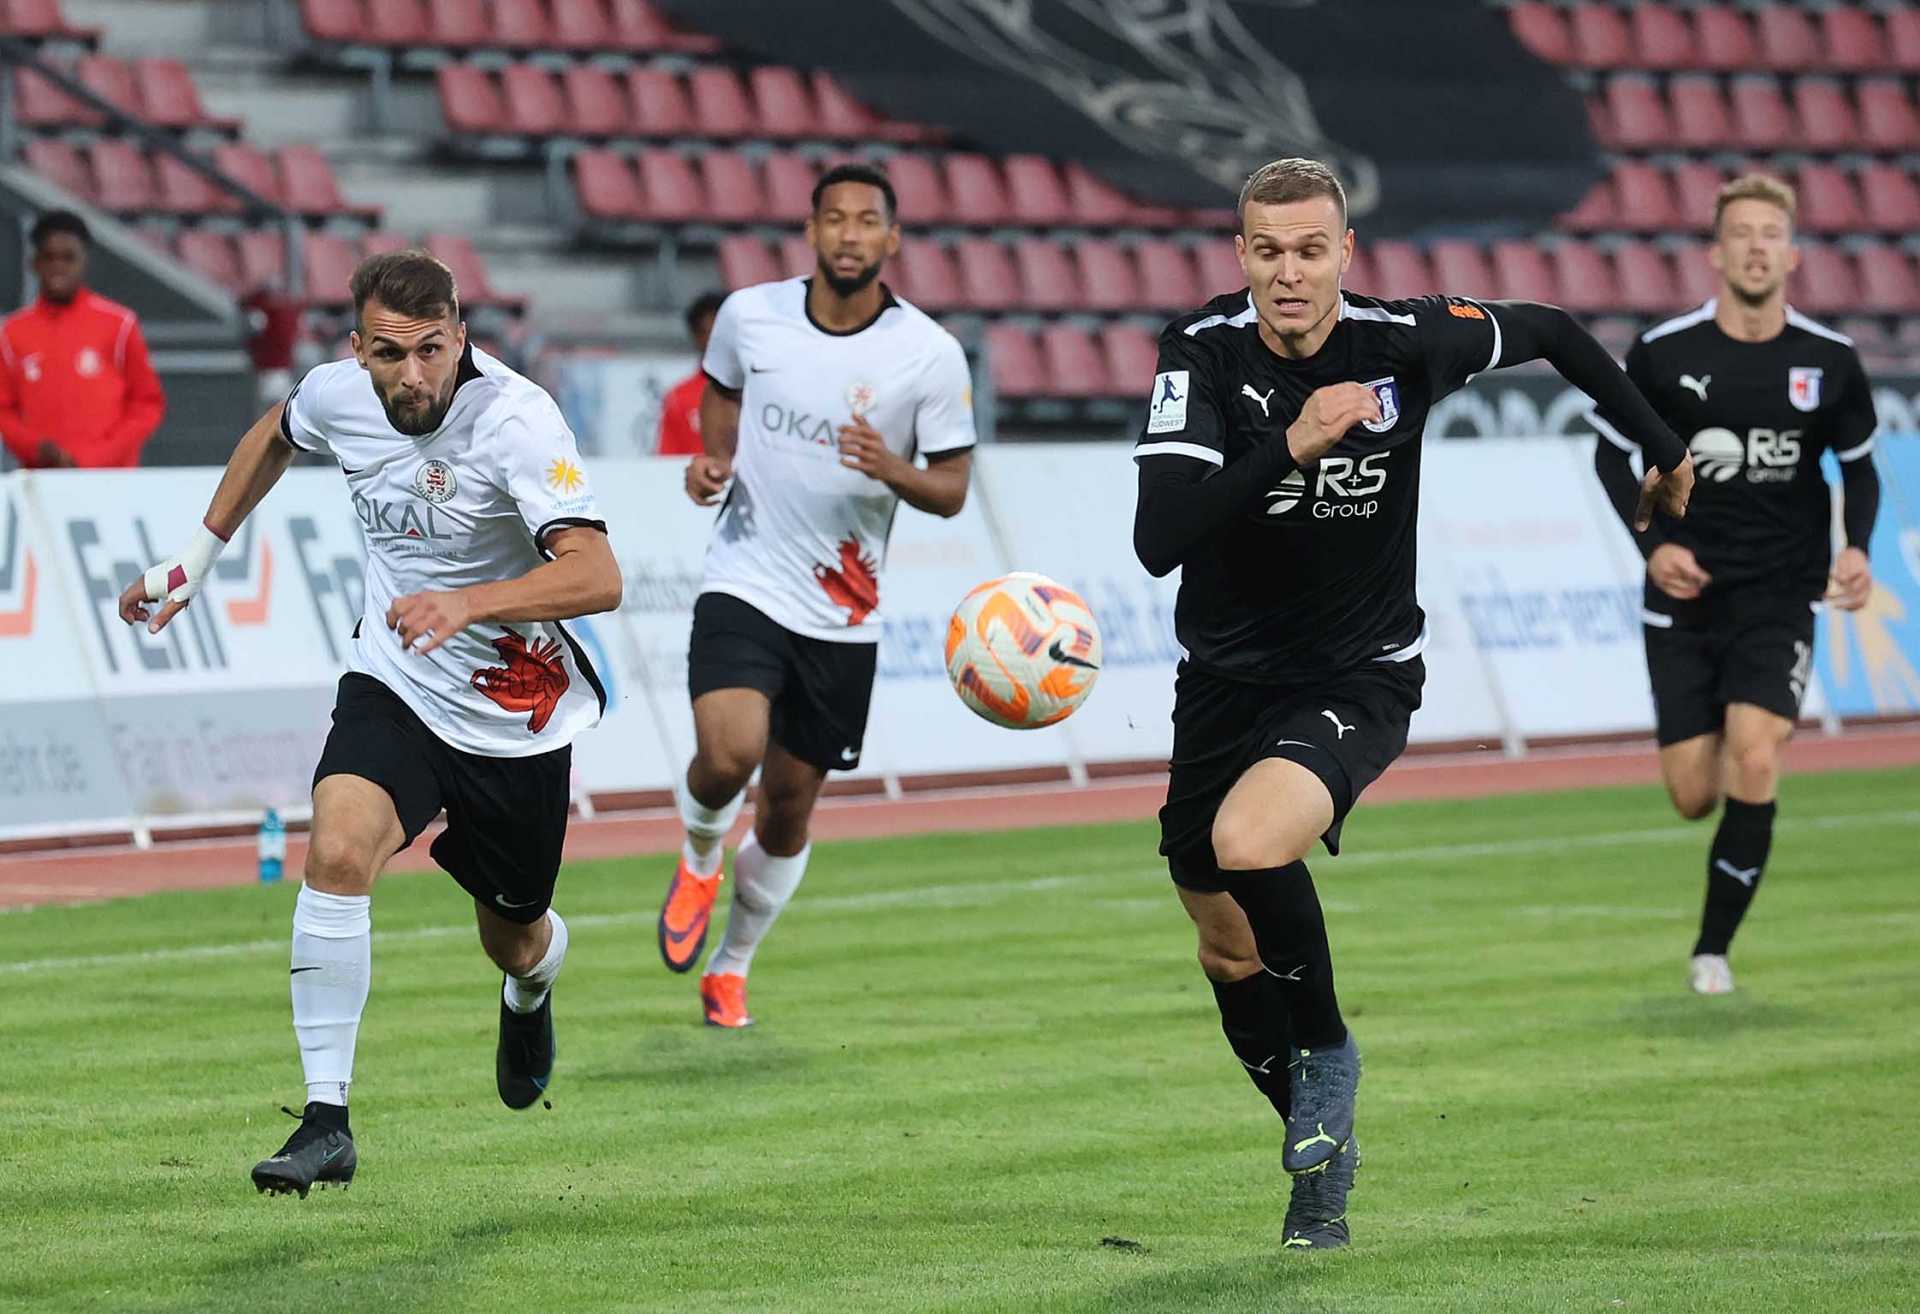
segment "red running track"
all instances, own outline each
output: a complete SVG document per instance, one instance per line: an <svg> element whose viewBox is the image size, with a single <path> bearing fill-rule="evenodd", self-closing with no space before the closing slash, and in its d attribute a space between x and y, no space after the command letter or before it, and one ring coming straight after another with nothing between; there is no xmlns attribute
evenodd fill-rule
<svg viewBox="0 0 1920 1314"><path fill-rule="evenodd" d="M1061 784L973 787L917 793L899 800L865 796L822 799L813 824L816 839L853 839L948 831L978 831L1138 820L1153 816L1164 795L1164 775L1094 781L1083 787ZM151 849L95 848L0 857L0 909L89 901L163 891L242 885L256 879L252 838L163 842ZM1653 745L1644 742L1599 748L1537 750L1515 760L1494 752L1408 756L1395 765L1366 795L1366 802L1476 797L1494 794L1653 783L1660 779ZM1920 727L1909 725L1852 728L1842 736L1801 735L1787 747L1787 767L1791 773L1920 765ZM565 856L575 860L669 853L680 844L679 821L668 808L577 818L570 827ZM425 837L393 860L391 870L431 869ZM305 858L305 840L289 837L286 870L297 875Z"/></svg>

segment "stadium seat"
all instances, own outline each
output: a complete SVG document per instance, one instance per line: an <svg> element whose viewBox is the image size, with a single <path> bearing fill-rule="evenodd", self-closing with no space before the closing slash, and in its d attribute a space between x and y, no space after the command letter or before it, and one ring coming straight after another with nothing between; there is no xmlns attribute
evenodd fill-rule
<svg viewBox="0 0 1920 1314"><path fill-rule="evenodd" d="M1816 314L1832 313L1838 310L1863 306L1859 284L1853 264L1837 246L1815 241L1801 241L1801 263L1789 286L1789 299L1801 310ZM1898 305L1879 308L1900 309Z"/></svg>
<svg viewBox="0 0 1920 1314"><path fill-rule="evenodd" d="M963 302L971 308L993 311L1011 310L1021 304L1022 289L1011 255L1005 246L990 238L971 237L960 240L956 249Z"/></svg>
<svg viewBox="0 0 1920 1314"><path fill-rule="evenodd" d="M1557 246L1548 252L1548 261L1553 270L1556 292L1551 301L1573 312L1588 313L1621 307L1622 300L1615 286L1614 277L1602 252L1598 248L1582 243L1570 242Z"/></svg>
<svg viewBox="0 0 1920 1314"><path fill-rule="evenodd" d="M24 161L28 168L57 185L78 199L91 204L95 202L95 188L93 178L85 162L72 144L55 137L35 137L27 140L24 147Z"/></svg>
<svg viewBox="0 0 1920 1314"><path fill-rule="evenodd" d="M1587 233L1606 230L1617 225L1618 210L1613 179L1609 176L1601 179L1591 186L1574 209L1563 214L1556 220L1556 227L1575 233Z"/></svg>
<svg viewBox="0 0 1920 1314"><path fill-rule="evenodd" d="M1109 382L1114 395L1145 397L1150 389L1157 370L1157 345L1152 335L1137 325L1123 322L1105 325L1100 332L1100 341L1106 361Z"/></svg>
<svg viewBox="0 0 1920 1314"><path fill-rule="evenodd" d="M902 242L897 262L912 290L910 299L923 310L939 312L961 307L966 302L950 254L934 240L925 238L909 238ZM816 262L809 248L806 268L811 269Z"/></svg>
<svg viewBox="0 0 1920 1314"><path fill-rule="evenodd" d="M1718 296L1720 289L1720 275L1710 264L1705 244L1694 243L1678 248L1672 253L1679 301L1682 306L1697 306Z"/></svg>
<svg viewBox="0 0 1920 1314"><path fill-rule="evenodd" d="M431 44L429 20L420 0L382 0L365 8L364 14L357 16L355 21L363 36L347 38L351 40L367 40L376 45L401 49Z"/></svg>
<svg viewBox="0 0 1920 1314"><path fill-rule="evenodd" d="M1616 7L1598 0L1587 0L1573 6L1568 16L1575 64L1588 68L1609 69L1628 66L1634 63L1632 40L1627 21Z"/></svg>
<svg viewBox="0 0 1920 1314"><path fill-rule="evenodd" d="M1670 311L1679 301L1679 293L1672 269L1665 255L1652 246L1641 242L1625 242L1613 252L1613 261L1617 279L1617 303L1624 309L1641 313Z"/></svg>
<svg viewBox="0 0 1920 1314"><path fill-rule="evenodd" d="M55 40L90 44L98 40L102 30L96 27L72 25L65 17L59 0L8 0L0 9L0 34L27 40Z"/></svg>
<svg viewBox="0 0 1920 1314"><path fill-rule="evenodd" d="M214 150L211 157L214 167L231 180L277 207L285 203L281 180L270 158L256 147L243 142L221 142Z"/></svg>
<svg viewBox="0 0 1920 1314"><path fill-rule="evenodd" d="M458 51L487 46L490 42L491 32L480 0L425 0L425 30L422 39L429 45Z"/></svg>
<svg viewBox="0 0 1920 1314"><path fill-rule="evenodd" d="M631 110L630 104L613 72L591 63L573 63L564 69L561 78L567 104L569 131L588 138L603 138L621 135L630 130Z"/></svg>
<svg viewBox="0 0 1920 1314"><path fill-rule="evenodd" d="M1140 276L1142 299L1147 307L1184 312L1200 304L1201 299L1196 289L1194 266L1187 252L1170 241L1148 240L1139 244L1135 253Z"/></svg>
<svg viewBox="0 0 1920 1314"><path fill-rule="evenodd" d="M1378 283L1374 273L1370 251L1356 242L1348 268L1342 278L1342 285L1344 289L1375 296Z"/></svg>
<svg viewBox="0 0 1920 1314"><path fill-rule="evenodd" d="M15 116L21 126L36 128L67 126L99 127L106 119L101 113L83 104L55 84L32 69L22 66L15 69Z"/></svg>
<svg viewBox="0 0 1920 1314"><path fill-rule="evenodd" d="M687 83L697 132L704 136L727 139L748 137L754 135L755 123L751 104L737 73L729 67L710 65L695 68L688 76Z"/></svg>
<svg viewBox="0 0 1920 1314"><path fill-rule="evenodd" d="M277 162L284 203L295 212L312 217L345 216L376 223L382 213L382 207L357 205L343 197L331 164L318 148L303 143L279 148Z"/></svg>
<svg viewBox="0 0 1920 1314"><path fill-rule="evenodd" d="M1788 149L1798 144L1799 132L1777 81L1769 77L1744 77L1733 80L1731 91L1733 141L1740 149L1764 151Z"/></svg>
<svg viewBox="0 0 1920 1314"><path fill-rule="evenodd" d="M1673 186L1677 212L1676 227L1692 230L1704 230L1710 227L1719 189L1727 179L1720 166L1700 161L1685 161L1674 167Z"/></svg>
<svg viewBox="0 0 1920 1314"><path fill-rule="evenodd" d="M676 52L690 54L712 54L720 50L720 42L708 36L683 32L670 23L646 0L611 0L610 7L616 48L633 52Z"/></svg>
<svg viewBox="0 0 1920 1314"><path fill-rule="evenodd" d="M77 81L96 96L105 100L130 118L143 118L144 108L131 68L125 61L109 55L89 54L81 56L75 63L73 74Z"/></svg>
<svg viewBox="0 0 1920 1314"><path fill-rule="evenodd" d="M184 216L233 213L241 208L237 200L173 155L161 154L154 160L158 208L169 213Z"/></svg>
<svg viewBox="0 0 1920 1314"><path fill-rule="evenodd" d="M1858 175L1867 227L1887 233L1908 233L1920 231L1920 189L1911 175L1897 166L1869 162Z"/></svg>
<svg viewBox="0 0 1920 1314"><path fill-rule="evenodd" d="M809 87L799 70L784 66L759 66L750 71L749 80L758 128L757 135L778 140L806 139L819 136L821 131L819 119Z"/></svg>
<svg viewBox="0 0 1920 1314"><path fill-rule="evenodd" d="M1065 165L1064 176L1073 222L1093 227L1111 227L1126 222L1133 210L1132 202L1122 193L1075 162Z"/></svg>
<svg viewBox="0 0 1920 1314"><path fill-rule="evenodd" d="M241 290L250 290L261 287L283 287L285 283L285 247L283 235L278 229L248 229L234 235L233 246L238 266ZM342 303L348 299L344 285L337 294Z"/></svg>
<svg viewBox="0 0 1920 1314"><path fill-rule="evenodd" d="M1525 0L1509 8L1508 19L1513 33L1531 52L1548 63L1565 66L1577 63L1573 40L1566 20L1555 6L1535 0Z"/></svg>
<svg viewBox="0 0 1920 1314"><path fill-rule="evenodd" d="M1920 10L1909 6L1899 6L1883 14L1885 48L1891 68L1904 72L1920 72Z"/></svg>
<svg viewBox="0 0 1920 1314"><path fill-rule="evenodd" d="M1821 41L1826 53L1826 65L1835 70L1851 73L1876 71L1888 66L1884 38L1872 14L1866 10L1848 4L1825 9L1819 14Z"/></svg>
<svg viewBox="0 0 1920 1314"><path fill-rule="evenodd" d="M1029 237L1017 241L1014 254L1021 287L1021 298L1024 306L1041 311L1058 312L1078 308L1082 303L1082 293L1076 271L1064 248L1048 240Z"/></svg>
<svg viewBox="0 0 1920 1314"><path fill-rule="evenodd" d="M994 162L982 154L955 153L947 156L945 162L945 177L951 208L947 217L949 221L972 226L990 227L1005 223L1011 210L1006 191Z"/></svg>
<svg viewBox="0 0 1920 1314"><path fill-rule="evenodd" d="M1864 230L1868 225L1852 178L1843 170L1833 164L1810 162L1800 168L1796 181L1798 204L1797 228L1806 232L1825 234L1846 234Z"/></svg>
<svg viewBox="0 0 1920 1314"><path fill-rule="evenodd" d="M818 255L802 234L795 234L782 239L778 245L780 266L785 272L784 277L810 276L818 269Z"/></svg>
<svg viewBox="0 0 1920 1314"><path fill-rule="evenodd" d="M232 242L227 235L203 229L187 229L178 234L175 243L175 253L190 270L227 291L237 294L246 289L241 268Z"/></svg>
<svg viewBox="0 0 1920 1314"><path fill-rule="evenodd" d="M730 150L709 150L699 157L698 163L708 207L705 218L721 224L742 224L765 220L767 208L754 167L745 156Z"/></svg>
<svg viewBox="0 0 1920 1314"><path fill-rule="evenodd" d="M567 130L569 125L567 106L553 75L545 69L529 62L509 65L501 72L500 87L505 129L516 134L539 137L552 136Z"/></svg>
<svg viewBox="0 0 1920 1314"><path fill-rule="evenodd" d="M1049 394L1048 379L1040 354L1028 332L1016 325L1000 322L988 325L983 334L996 391L1001 398L1016 400Z"/></svg>
<svg viewBox="0 0 1920 1314"><path fill-rule="evenodd" d="M1673 139L1676 144L1689 149L1713 149L1727 145L1733 137L1725 99L1720 88L1712 79L1695 76L1675 77L1668 88L1673 118Z"/></svg>
<svg viewBox="0 0 1920 1314"><path fill-rule="evenodd" d="M626 158L609 149L589 149L578 152L571 158L576 200L583 215L594 220L633 220L641 218L647 210L633 170Z"/></svg>
<svg viewBox="0 0 1920 1314"><path fill-rule="evenodd" d="M647 138L670 138L690 134L694 129L694 111L685 86L675 74L660 68L642 66L629 70L627 82L632 112L630 122L635 133Z"/></svg>
<svg viewBox="0 0 1920 1314"><path fill-rule="evenodd" d="M1457 239L1444 239L1433 242L1429 252L1433 280L1438 289L1450 295L1493 300L1497 289L1497 283L1484 253L1477 244Z"/></svg>
<svg viewBox="0 0 1920 1314"><path fill-rule="evenodd" d="M834 140L854 142L870 140L876 133L879 120L852 96L824 70L816 70L812 75L812 86L818 114L818 129L821 136Z"/></svg>
<svg viewBox="0 0 1920 1314"><path fill-rule="evenodd" d="M562 49L586 53L611 49L615 43L614 32L602 0L551 0L551 45Z"/></svg>
<svg viewBox="0 0 1920 1314"><path fill-rule="evenodd" d="M161 207L151 162L133 145L121 138L104 138L91 143L86 149L94 182L95 196L100 207L110 213L124 215L148 212Z"/></svg>
<svg viewBox="0 0 1920 1314"><path fill-rule="evenodd" d="M886 171L896 191L902 223L913 225L949 221L951 206L939 174L931 160L922 155L902 154L887 161Z"/></svg>
<svg viewBox="0 0 1920 1314"><path fill-rule="evenodd" d="M1490 258L1498 289L1497 299L1513 299L1555 303L1554 278L1544 253L1532 243L1515 240L1504 240L1492 244Z"/></svg>
<svg viewBox="0 0 1920 1314"><path fill-rule="evenodd" d="M458 134L469 136L484 136L502 132L507 124L504 103L498 86L490 75L475 66L462 63L449 63L439 67L435 74L442 116L448 127Z"/></svg>
<svg viewBox="0 0 1920 1314"><path fill-rule="evenodd" d="M212 115L206 110L188 67L178 60L162 58L143 58L132 64L132 73L145 119L158 126L180 130L201 129L230 133L239 131L239 120Z"/></svg>
<svg viewBox="0 0 1920 1314"><path fill-rule="evenodd" d="M1075 245L1075 255L1080 274L1083 305L1090 309L1105 311L1132 311L1140 308L1143 300L1134 263L1126 250L1112 241L1096 238L1084 238Z"/></svg>
<svg viewBox="0 0 1920 1314"><path fill-rule="evenodd" d="M1667 174L1658 167L1643 161L1624 160L1615 164L1613 171L1614 193L1617 201L1619 226L1637 231L1650 232L1672 228L1679 223Z"/></svg>
<svg viewBox="0 0 1920 1314"><path fill-rule="evenodd" d="M390 254L401 251L417 248L419 244L413 239L403 234L381 231L365 234L360 243L360 253L363 258L380 254Z"/></svg>
<svg viewBox="0 0 1920 1314"><path fill-rule="evenodd" d="M554 36L541 0L491 0L490 45L521 51L545 50L555 44Z"/></svg>
<svg viewBox="0 0 1920 1314"><path fill-rule="evenodd" d="M1853 308L1890 313L1910 313L1920 310L1920 282L1916 281L1912 258L1899 248L1876 243L1862 248L1856 254L1859 281L1858 298L1833 294L1827 289L1821 289L1817 300L1801 297L1802 306L1824 312ZM1810 288L1815 281L1809 270L1802 285Z"/></svg>
<svg viewBox="0 0 1920 1314"><path fill-rule="evenodd" d="M1197 246L1194 253L1199 283L1198 292L1200 302L1246 287L1247 279L1231 242L1217 239L1203 242Z"/></svg>
<svg viewBox="0 0 1920 1314"><path fill-rule="evenodd" d="M346 241L331 233L316 231L303 235L300 251L303 265L306 300L321 305L348 305L352 299L349 289L352 274L359 261L359 255ZM468 289L455 271L462 303L469 302Z"/></svg>
<svg viewBox="0 0 1920 1314"><path fill-rule="evenodd" d="M1745 16L1728 5L1709 3L1694 11L1694 24L1698 66L1715 71L1736 72L1757 67L1758 60L1751 29Z"/></svg>
<svg viewBox="0 0 1920 1314"><path fill-rule="evenodd" d="M1641 3L1630 6L1627 16L1632 35L1635 67L1660 71L1673 71L1697 67L1698 59L1693 29L1686 12L1661 3Z"/></svg>
<svg viewBox="0 0 1920 1314"><path fill-rule="evenodd" d="M1778 72L1794 72L1819 67L1825 62L1813 20L1799 7L1781 3L1769 3L1761 6L1755 17L1760 66Z"/></svg>
<svg viewBox="0 0 1920 1314"><path fill-rule="evenodd" d="M1051 383L1050 395L1077 398L1085 398L1111 395L1115 389L1108 375L1106 360L1087 330L1071 324L1052 324L1040 333L1040 348L1044 371Z"/></svg>
<svg viewBox="0 0 1920 1314"><path fill-rule="evenodd" d="M1376 295L1388 300L1400 300L1432 294L1438 290L1424 253L1410 243L1391 239L1372 242L1370 251L1376 275Z"/></svg>
<svg viewBox="0 0 1920 1314"><path fill-rule="evenodd" d="M466 237L449 234L431 234L425 239L425 249L446 264L455 275L462 304L466 306L500 306L515 310L523 305L523 299L502 294L491 283L484 262Z"/></svg>
<svg viewBox="0 0 1920 1314"><path fill-rule="evenodd" d="M706 217L707 201L697 175L688 159L673 149L664 147L649 147L641 150L635 159L644 205L644 216L652 221L682 224L699 222Z"/></svg>
<svg viewBox="0 0 1920 1314"><path fill-rule="evenodd" d="M1040 156L1015 154L1002 159L1008 194L1009 216L1013 222L1031 226L1055 226L1068 222L1070 215L1069 201L1059 174L1052 162Z"/></svg>
<svg viewBox="0 0 1920 1314"><path fill-rule="evenodd" d="M785 223L802 223L812 213L811 192L818 175L810 161L796 152L779 152L767 157L764 168L764 186L768 219Z"/></svg>
<svg viewBox="0 0 1920 1314"><path fill-rule="evenodd" d="M1856 148L1861 138L1861 130L1850 99L1838 82L1822 78L1798 79L1793 87L1793 100L1804 143L1808 148L1818 151L1833 152Z"/></svg>
<svg viewBox="0 0 1920 1314"><path fill-rule="evenodd" d="M1605 126L1611 130L1602 134L1609 144L1624 150L1655 149L1671 145L1676 137L1675 124L1653 81L1639 75L1618 75L1609 79L1604 90ZM1713 93L1712 83L1706 83L1706 89Z"/></svg>
<svg viewBox="0 0 1920 1314"><path fill-rule="evenodd" d="M1914 106L1900 82L1889 79L1867 79L1858 84L1857 92L1862 144L1871 149L1883 151L1905 151L1920 147L1920 118L1916 118Z"/></svg>
<svg viewBox="0 0 1920 1314"><path fill-rule="evenodd" d="M756 237L735 234L722 238L718 252L722 279L728 288L733 289L775 281L781 278L781 272L774 258L763 241Z"/></svg>

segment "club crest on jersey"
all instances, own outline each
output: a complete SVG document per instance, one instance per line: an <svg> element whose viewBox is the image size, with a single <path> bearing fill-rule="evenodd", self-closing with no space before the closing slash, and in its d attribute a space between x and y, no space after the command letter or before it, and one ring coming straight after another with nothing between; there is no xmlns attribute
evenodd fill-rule
<svg viewBox="0 0 1920 1314"><path fill-rule="evenodd" d="M1819 407L1823 369L1816 367L1791 367L1789 371L1788 388L1790 402L1798 411L1813 412Z"/></svg>
<svg viewBox="0 0 1920 1314"><path fill-rule="evenodd" d="M445 462L438 459L429 459L420 466L413 481L413 489L419 496L436 505L444 504L455 496L457 484L453 469Z"/></svg>
<svg viewBox="0 0 1920 1314"><path fill-rule="evenodd" d="M849 384L845 393L845 399L851 413L857 416L865 416L870 412L877 399L877 392L875 387L870 381L858 380Z"/></svg>
<svg viewBox="0 0 1920 1314"><path fill-rule="evenodd" d="M1393 375L1361 385L1372 391L1378 399L1382 418L1378 421L1363 421L1364 426L1369 432L1384 433L1393 428L1400 416L1400 405L1397 384Z"/></svg>

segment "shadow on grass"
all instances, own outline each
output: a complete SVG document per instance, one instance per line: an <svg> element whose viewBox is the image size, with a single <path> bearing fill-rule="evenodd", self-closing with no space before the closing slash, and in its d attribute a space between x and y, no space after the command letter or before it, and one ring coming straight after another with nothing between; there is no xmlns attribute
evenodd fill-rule
<svg viewBox="0 0 1920 1314"><path fill-rule="evenodd" d="M1785 1005L1748 994L1709 998L1677 993L1641 998L1622 1007L1619 1017L1637 1034L1681 1039L1720 1040L1744 1032L1785 1030L1817 1027L1831 1019L1817 1009Z"/></svg>
<svg viewBox="0 0 1920 1314"><path fill-rule="evenodd" d="M643 1084L651 1086L695 1086L718 1080L737 1082L787 1082L811 1064L807 1050L782 1044L770 1037L752 1032L724 1034L708 1028L660 1028L636 1032L631 1050L615 1060L580 1066L576 1071L581 1079L612 1084Z"/></svg>

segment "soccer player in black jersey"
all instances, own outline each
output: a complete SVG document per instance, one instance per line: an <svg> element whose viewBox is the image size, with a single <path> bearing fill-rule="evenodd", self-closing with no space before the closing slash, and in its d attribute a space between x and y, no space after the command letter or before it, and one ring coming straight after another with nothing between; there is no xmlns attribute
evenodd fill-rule
<svg viewBox="0 0 1920 1314"><path fill-rule="evenodd" d="M1644 333L1627 354L1626 372L1669 425L1687 438L1700 483L1684 524L1659 516L1633 533L1647 561L1644 631L1665 784L1680 815L1699 820L1725 805L1709 855L1705 911L1688 973L1692 988L1704 994L1728 994L1734 987L1725 955L1757 888L1770 848L1782 748L1793 729L1811 671L1815 608L1821 600L1852 611L1865 604L1872 586L1867 550L1880 498L1871 452L1876 421L1869 385L1850 339L1801 315L1786 304L1785 285L1798 260L1793 246L1794 192L1780 182L1755 174L1730 183L1718 194L1710 258L1723 280L1718 298ZM1609 404L1595 410L1597 473L1623 518L1635 512L1637 480L1629 462L1640 449ZM1830 495L1819 463L1826 450L1836 454L1843 482L1845 548L1832 557Z"/></svg>
<svg viewBox="0 0 1920 1314"><path fill-rule="evenodd" d="M1304 860L1316 838L1337 854L1342 822L1358 795L1402 753L1424 678L1425 619L1415 597L1415 532L1422 430L1430 407L1478 372L1542 357L1609 410L1651 457L1638 497L1643 520L1655 503L1682 514L1692 474L1684 448L1598 344L1557 307L1437 296L1393 303L1341 291L1353 244L1340 182L1319 162L1292 158L1262 166L1241 191L1237 249L1250 285L1175 321L1163 332L1146 428L1137 445L1136 555L1156 577L1182 567L1175 631L1188 656L1177 671L1172 762L1160 849L1198 934L1201 967L1212 983L1229 1045L1286 1122L1282 1164L1294 1179L1283 1244L1296 1249L1346 1243L1345 1201L1358 1160L1352 1120L1361 1059L1337 1004L1322 910Z"/></svg>

